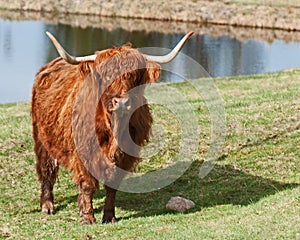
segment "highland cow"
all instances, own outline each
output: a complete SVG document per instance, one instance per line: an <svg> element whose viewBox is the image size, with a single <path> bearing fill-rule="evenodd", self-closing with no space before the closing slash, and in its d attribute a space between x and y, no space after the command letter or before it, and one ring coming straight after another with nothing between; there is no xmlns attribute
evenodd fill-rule
<svg viewBox="0 0 300 240"><path fill-rule="evenodd" d="M160 64L170 62L178 53L186 41L193 33L189 32L170 53L164 56L154 56L144 54L128 45L113 48L97 52L93 55L82 57L75 57L68 54L51 34L47 33L59 53L60 57L43 66L37 74L32 91L32 106L31 110L33 130L34 148L36 156L36 170L41 187L40 204L42 213L55 214L54 205L53 188L60 165L72 172L73 179L79 191L78 204L82 224L90 224L95 222L92 200L93 195L99 186L99 180L103 181L106 193L102 223L116 222L115 211L115 198L117 189L127 171L131 171L140 160L138 156L139 146L143 146L148 141L152 120L150 109L144 96L144 91L146 84L153 83L160 77Z"/></svg>

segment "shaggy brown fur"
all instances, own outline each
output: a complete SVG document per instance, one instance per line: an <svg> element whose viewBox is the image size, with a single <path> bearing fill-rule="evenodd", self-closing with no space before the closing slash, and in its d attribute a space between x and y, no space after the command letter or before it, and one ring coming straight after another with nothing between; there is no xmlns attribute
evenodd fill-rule
<svg viewBox="0 0 300 240"><path fill-rule="evenodd" d="M125 170L131 170L138 161L138 146L142 146L149 138L149 133L152 121L149 107L143 93L144 87L127 94L132 89L138 86L156 81L160 73L160 66L156 63L147 61L142 54L128 46L118 47L99 52L95 61L88 61L75 65L68 64L63 59L58 58L42 67L36 77L32 93L32 112L33 135L35 145L34 150L37 157L36 170L41 186L41 209L43 213L54 214L53 188L60 165L70 170L79 191L78 202L82 224L95 223L94 211L92 204L92 197L98 187L98 181L101 177L105 184L106 196L102 222L116 222L114 210L116 190L110 187L111 185L118 186L125 174L118 172L118 167ZM132 108L136 104L140 107L132 113L124 117L123 113L114 109L119 99L129 99L128 103ZM124 133L125 129L129 129L131 138L137 146L127 144L128 136ZM120 149L119 145L120 141L129 152L134 153L130 155ZM121 122L126 122L126 117L130 116L129 125L124 127Z"/></svg>

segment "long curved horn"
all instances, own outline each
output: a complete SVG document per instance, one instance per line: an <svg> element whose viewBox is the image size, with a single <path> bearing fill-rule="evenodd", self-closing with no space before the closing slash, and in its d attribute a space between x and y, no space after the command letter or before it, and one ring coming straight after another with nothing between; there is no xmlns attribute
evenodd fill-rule
<svg viewBox="0 0 300 240"><path fill-rule="evenodd" d="M79 62L88 61L93 61L96 59L96 55L92 55L81 57L75 57L66 52L64 49L56 39L50 32L46 32L47 35L51 40L55 46L60 56L67 62L74 65L81 63Z"/></svg>
<svg viewBox="0 0 300 240"><path fill-rule="evenodd" d="M192 36L194 32L192 31L188 33L187 33L175 47L169 54L161 56L150 55L144 54L144 55L148 61L152 61L163 64L172 61L177 55L184 45L187 40Z"/></svg>

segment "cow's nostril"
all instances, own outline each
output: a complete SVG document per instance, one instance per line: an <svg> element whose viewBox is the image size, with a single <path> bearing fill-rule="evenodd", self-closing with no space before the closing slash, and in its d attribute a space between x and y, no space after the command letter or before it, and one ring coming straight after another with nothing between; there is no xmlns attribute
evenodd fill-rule
<svg viewBox="0 0 300 240"><path fill-rule="evenodd" d="M127 99L126 103L125 104L125 108L126 110L130 110L131 108L131 103L130 99Z"/></svg>
<svg viewBox="0 0 300 240"><path fill-rule="evenodd" d="M113 101L114 104L118 104L119 100L116 98L114 98Z"/></svg>

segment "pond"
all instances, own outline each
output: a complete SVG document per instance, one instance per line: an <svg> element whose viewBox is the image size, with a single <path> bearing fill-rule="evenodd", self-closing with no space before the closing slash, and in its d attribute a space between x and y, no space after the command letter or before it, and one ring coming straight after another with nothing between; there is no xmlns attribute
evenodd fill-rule
<svg viewBox="0 0 300 240"><path fill-rule="evenodd" d="M93 51L121 45L128 42L132 43L133 47L139 48L146 47L172 48L184 34L171 33L167 33L156 31L149 32L136 30L130 31L124 29L120 26L111 30L102 27L87 27L83 28L79 27L61 24L48 24L42 21L23 21L5 20L0 18L0 103L26 101L30 100L32 84L36 73L42 65L58 56L55 49L47 37L44 31L49 31L55 35L66 49L71 53L75 55L87 55L95 52ZM251 39L238 40L234 37L226 35L222 36L214 37L207 34L195 34L188 42L183 49L183 53L194 59L213 77L218 77L255 74L277 71L290 68L300 67L300 42L294 41L290 41L286 42L276 38L269 42L261 40ZM174 61L170 64L170 68L184 68L189 71L188 66L183 62ZM178 79L165 75L161 81L178 81Z"/></svg>

